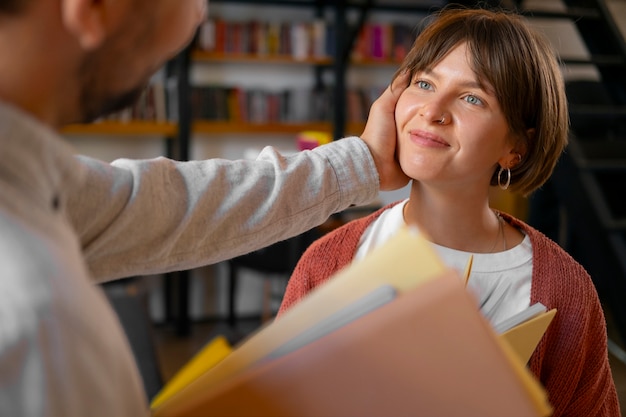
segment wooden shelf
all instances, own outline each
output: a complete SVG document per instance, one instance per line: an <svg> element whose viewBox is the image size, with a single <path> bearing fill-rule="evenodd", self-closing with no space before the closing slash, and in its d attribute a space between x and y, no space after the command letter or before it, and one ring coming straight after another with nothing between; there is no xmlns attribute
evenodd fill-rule
<svg viewBox="0 0 626 417"><path fill-rule="evenodd" d="M331 123L318 122L302 123L279 123L259 124L251 123L229 122L193 121L192 132L199 134L261 134L265 133L278 134L296 134L300 132L310 130L328 132L332 132L332 127ZM364 123L350 123L346 129L349 134L357 135L363 132Z"/></svg>
<svg viewBox="0 0 626 417"><path fill-rule="evenodd" d="M313 130L330 132L332 128L331 124L322 122L300 123L273 123L263 124L239 122L229 122L193 121L192 131L195 133L204 134L257 134L264 133L287 134L293 134L307 130Z"/></svg>
<svg viewBox="0 0 626 417"><path fill-rule="evenodd" d="M75 124L64 127L61 132L68 135L112 135L116 136L127 135L132 136L143 135L154 135L172 137L176 136L178 132L177 124L169 122L153 122L143 121L121 122L105 121L107 122L99 122L88 124Z"/></svg>
<svg viewBox="0 0 626 417"><path fill-rule="evenodd" d="M200 62L217 62L240 63L269 64L292 65L323 65L325 66L332 65L332 58L316 58L296 59L288 55L267 55L245 54L217 53L198 50L193 50L191 57L193 61Z"/></svg>
<svg viewBox="0 0 626 417"><path fill-rule="evenodd" d="M192 53L192 60L199 62L216 63L214 62L237 63L271 64L288 65L310 65L329 66L333 65L333 58L310 58L298 60L290 56L272 55L239 54L206 52L201 50L194 50ZM370 66L374 67L381 66L399 66L401 61L389 59L374 59L369 58L365 59L358 59L350 61L350 65L363 66Z"/></svg>
<svg viewBox="0 0 626 417"><path fill-rule="evenodd" d="M366 66L375 67L385 67L389 66L394 67L400 67L401 61L393 59L378 59L366 58L364 59L355 59L350 61L350 65L368 67Z"/></svg>
<svg viewBox="0 0 626 417"><path fill-rule="evenodd" d="M294 134L308 130L332 132L332 124L321 122L299 123L271 123L265 124L229 122L194 121L191 132L199 134L261 134L265 133L278 134ZM72 135L98 135L121 136L140 136L155 135L169 137L176 137L178 126L174 123L133 122L128 123L114 122L99 122L91 124L79 124L69 125L61 130L61 134ZM364 128L364 123L351 123L346 127L349 134L356 135L360 134Z"/></svg>

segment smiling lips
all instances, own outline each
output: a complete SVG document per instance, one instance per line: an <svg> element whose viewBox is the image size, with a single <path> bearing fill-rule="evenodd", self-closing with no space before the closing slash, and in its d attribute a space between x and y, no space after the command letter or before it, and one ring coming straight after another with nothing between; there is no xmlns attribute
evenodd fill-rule
<svg viewBox="0 0 626 417"><path fill-rule="evenodd" d="M442 148L450 146L445 140L438 135L421 130L412 130L409 132L411 141L416 144L420 146L430 147L435 148Z"/></svg>

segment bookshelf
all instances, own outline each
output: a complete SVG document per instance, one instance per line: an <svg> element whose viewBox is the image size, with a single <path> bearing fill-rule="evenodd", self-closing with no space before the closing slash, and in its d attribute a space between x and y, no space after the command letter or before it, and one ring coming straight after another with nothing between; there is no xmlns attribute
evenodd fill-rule
<svg viewBox="0 0 626 417"><path fill-rule="evenodd" d="M81 135L90 136L96 135L103 136L156 136L175 137L177 133L177 125L170 117L171 109L166 108L169 104L166 90L167 79L163 80L165 71L161 71L153 77L133 105L88 124L75 124L66 126L61 130L64 135L77 136Z"/></svg>
<svg viewBox="0 0 626 417"><path fill-rule="evenodd" d="M204 62L209 63L218 61L223 62L229 62L235 64L264 64L271 63L285 65L304 65L302 64L312 65L329 66L333 63L331 57L321 58L314 58L308 57L303 59L297 60L292 57L284 55L274 55L260 56L256 54L248 53L235 53L213 52L204 51L199 49L194 49L191 54L192 60L199 63Z"/></svg>
<svg viewBox="0 0 626 417"><path fill-rule="evenodd" d="M190 54L191 68L200 66L209 71L228 73L230 68L252 67L261 72L265 66L282 73L298 67L300 72L310 72L308 88L317 93L324 91L323 107L327 113L291 116L266 120L259 118L255 122L226 115L194 115L192 123L192 132L202 134L244 135L259 134L287 134L309 129L330 131L335 138L361 133L372 101L382 92L412 42L419 15L432 5L401 4L362 2L218 0L212 2L208 20L199 30ZM385 75L376 84L365 87L351 82L350 72L363 69L371 73L373 68L383 71ZM243 86L225 76L202 83L195 83L205 87L191 87L191 96L198 94L197 88L220 86L227 89L253 90L258 87ZM375 10L388 14L382 20L370 19L370 12ZM256 78L262 86L267 80L266 74L256 73L246 78ZM279 94L288 94L293 92L288 85ZM227 109L231 105L225 103L211 108ZM268 108L272 106L269 98L261 107ZM300 102L304 100L290 98L287 103ZM194 102L207 102L213 99L199 100ZM228 8L237 10L229 14ZM194 104L191 109L199 108Z"/></svg>

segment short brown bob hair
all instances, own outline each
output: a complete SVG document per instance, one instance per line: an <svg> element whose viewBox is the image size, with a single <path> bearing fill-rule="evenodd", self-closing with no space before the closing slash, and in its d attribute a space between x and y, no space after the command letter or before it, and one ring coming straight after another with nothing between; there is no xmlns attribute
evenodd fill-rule
<svg viewBox="0 0 626 417"><path fill-rule="evenodd" d="M527 196L547 181L568 141L569 119L563 77L554 51L544 36L531 28L525 18L512 12L458 7L448 7L429 16L426 20L427 24L417 37L412 47L394 77L406 71L412 74L433 67L459 44L466 42L471 65L480 82L487 82L492 87L514 137L522 142L526 151L520 163L511 170L511 190ZM496 168L490 185L497 185L498 166ZM529 135L529 130L535 133Z"/></svg>

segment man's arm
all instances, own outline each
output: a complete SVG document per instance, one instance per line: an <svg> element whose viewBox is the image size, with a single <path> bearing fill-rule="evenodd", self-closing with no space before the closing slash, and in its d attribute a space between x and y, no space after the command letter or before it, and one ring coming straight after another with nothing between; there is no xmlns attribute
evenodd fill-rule
<svg viewBox="0 0 626 417"><path fill-rule="evenodd" d="M286 157L267 147L256 161L230 161L219 159L200 161L178 162L163 158L148 160L116 160L111 165L87 158L80 158L88 173L83 184L71 192L67 210L80 239L91 272L99 280L185 269L213 263L240 255L301 233L324 222L331 214L353 205L365 204L377 198L379 178L366 144L358 138L346 138L313 150Z"/></svg>

